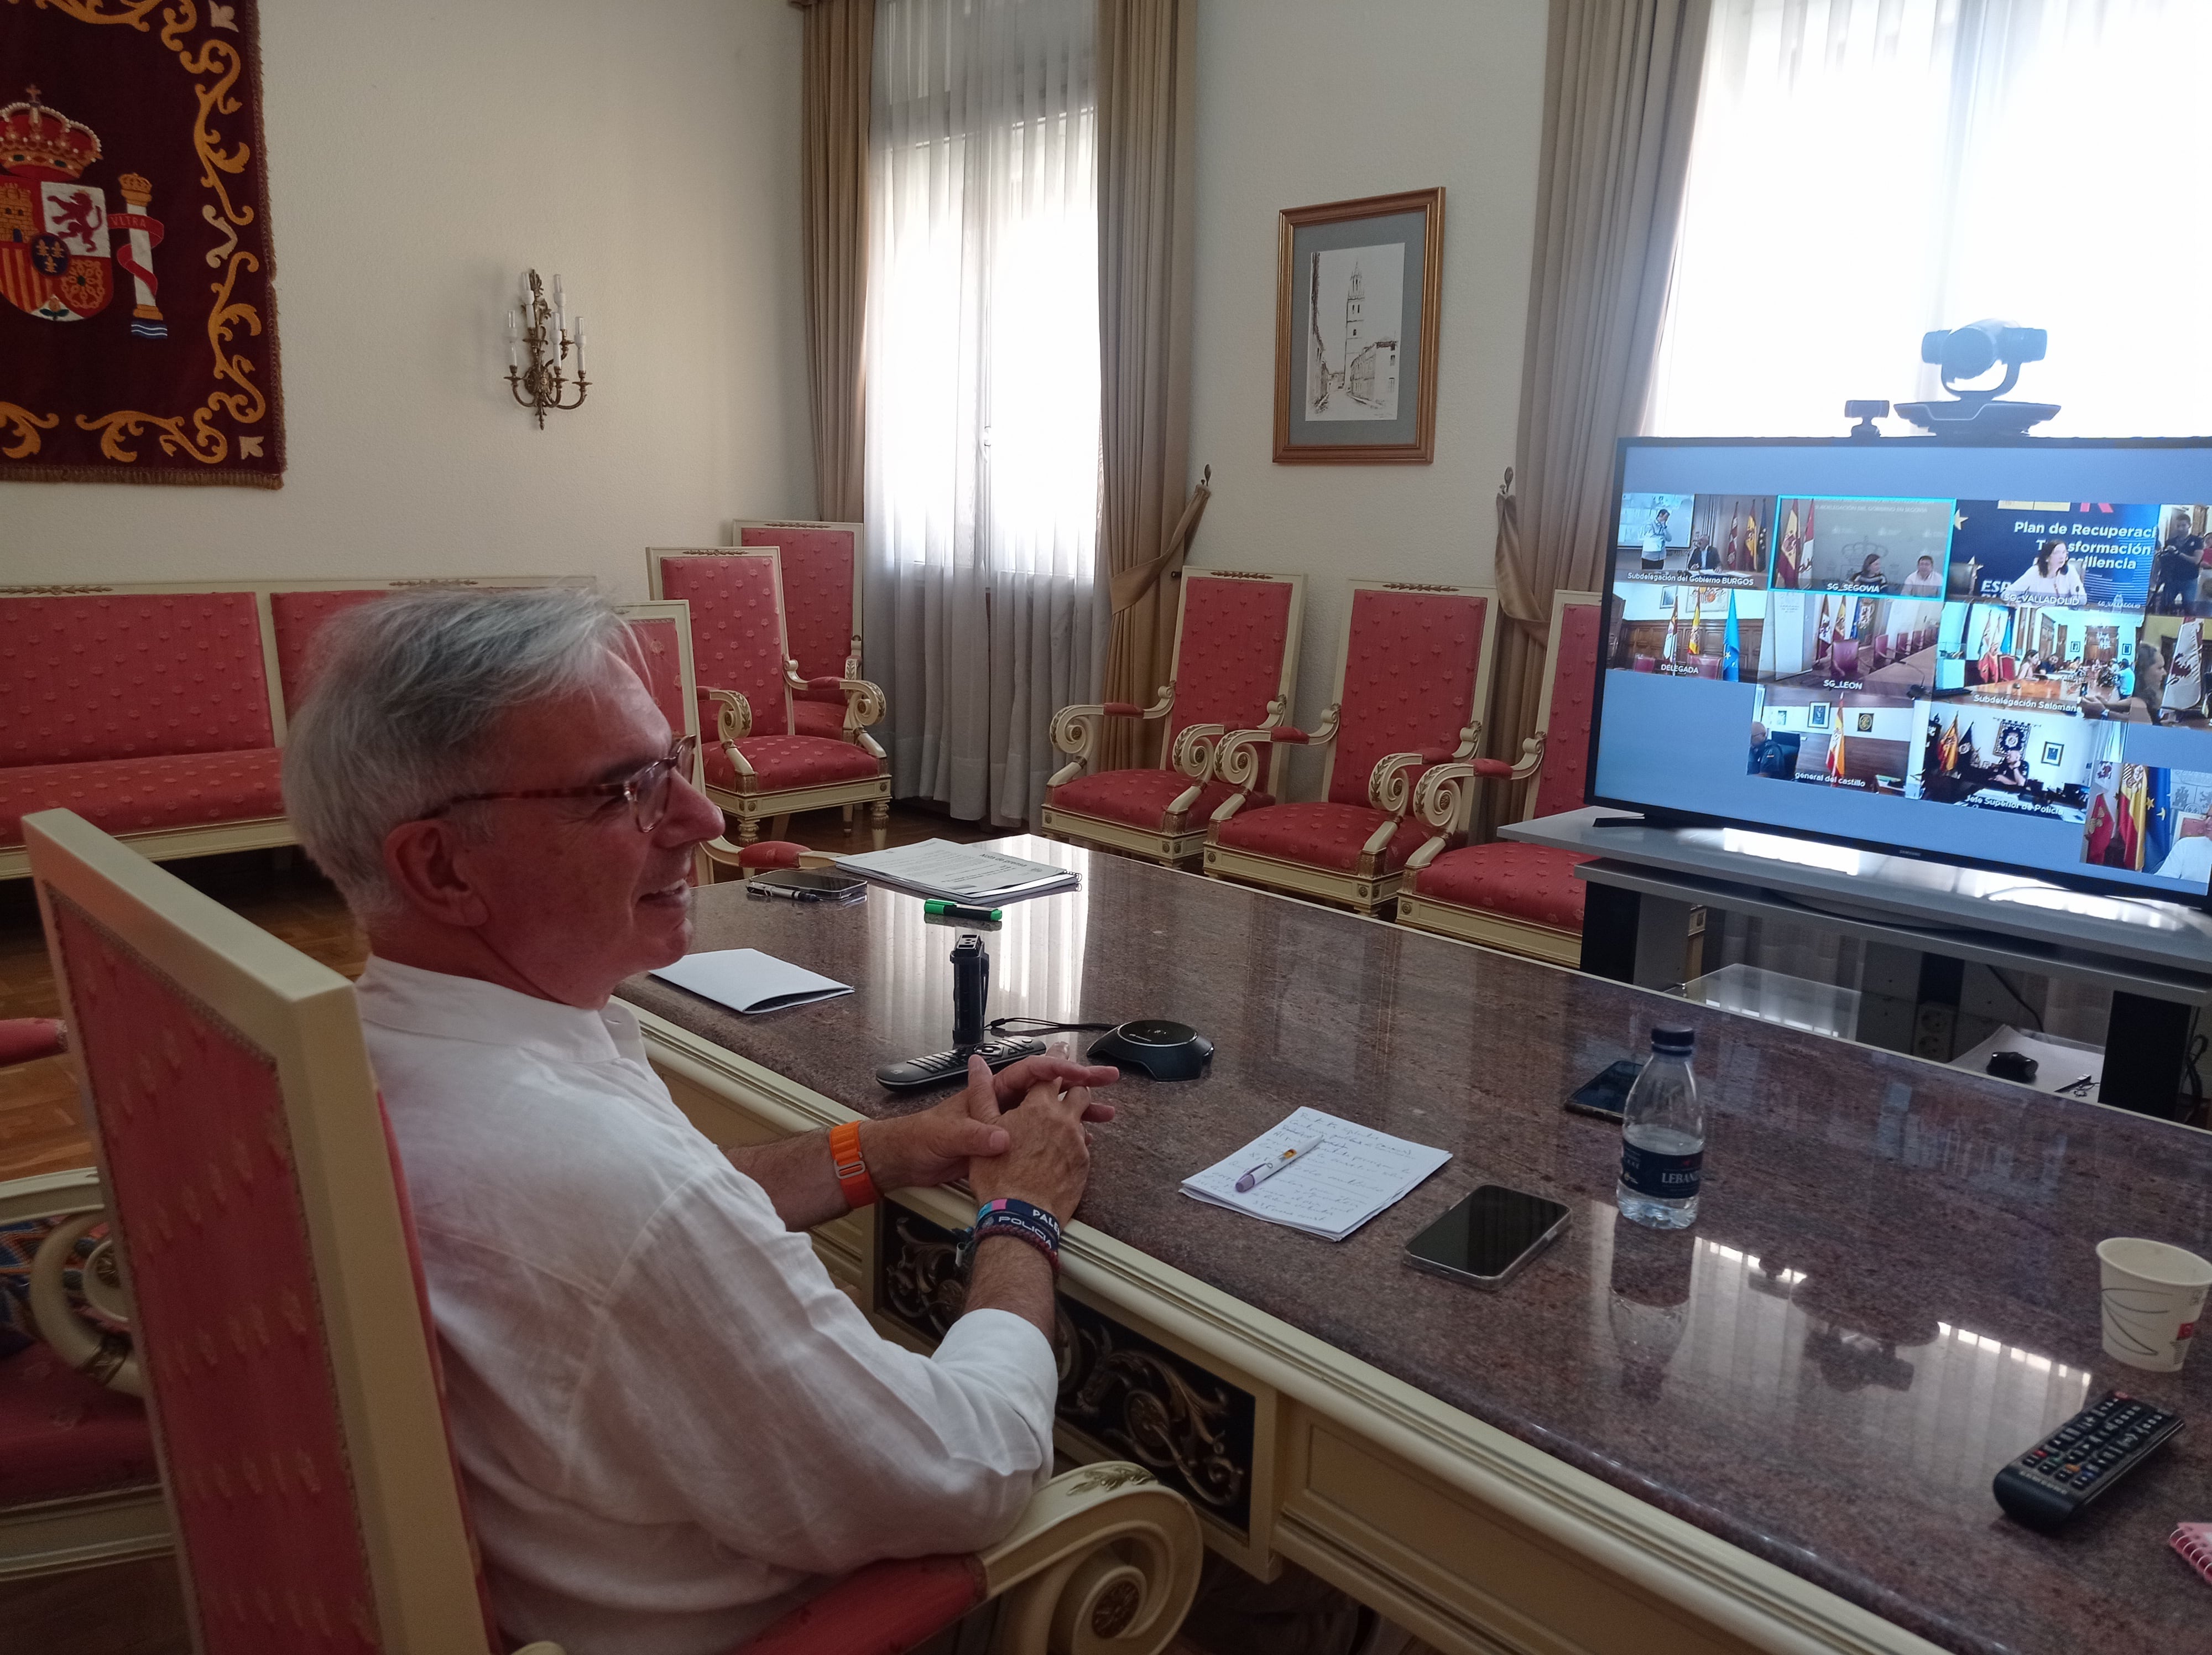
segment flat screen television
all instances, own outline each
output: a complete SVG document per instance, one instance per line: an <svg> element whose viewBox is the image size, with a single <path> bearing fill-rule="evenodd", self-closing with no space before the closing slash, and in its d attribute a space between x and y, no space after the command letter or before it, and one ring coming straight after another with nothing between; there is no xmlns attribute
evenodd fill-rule
<svg viewBox="0 0 2212 1655"><path fill-rule="evenodd" d="M1592 801L1685 820L1750 826L2034 875L2071 885L2207 903L2212 857L2212 440L2025 440L2001 446L1918 441L1637 439L1621 441L1589 771Z"/></svg>

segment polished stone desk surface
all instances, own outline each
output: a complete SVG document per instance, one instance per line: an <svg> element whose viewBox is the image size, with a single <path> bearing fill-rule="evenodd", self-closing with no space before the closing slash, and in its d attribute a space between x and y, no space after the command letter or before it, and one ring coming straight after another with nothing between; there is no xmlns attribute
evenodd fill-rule
<svg viewBox="0 0 2212 1655"><path fill-rule="evenodd" d="M2141 1234L2212 1252L2212 1137L1312 906L1030 837L1006 849L1084 869L1084 890L1016 905L992 940L992 1014L1102 1021L1158 1014L1194 1024L1218 1044L1208 1077L1176 1086L1128 1078L1113 1092L1121 1117L1099 1130L1083 1220L1568 1462L1954 1650L2039 1655L2204 1648L2212 1593L2163 1544L2177 1520L2212 1520L2212 1349L2179 1376L2136 1373L2100 1352L2095 1241ZM951 930L925 923L919 900L877 887L855 908L800 907L724 885L700 892L696 947L754 946L859 986L851 997L747 1018L647 977L625 984L623 996L868 1117L921 1107L874 1085L876 1065L949 1044ZM1340 1244L1266 1225L1182 1197L1177 1184L1304 1104L1452 1151L1455 1159L1406 1199ZM1658 1236L1615 1219L1616 1129L1559 1107L1573 1086L1644 1044L1658 1019L1692 1025L1711 1122L1704 1213L1691 1233ZM2003 1519L1989 1491L1996 1467L2110 1386L2183 1410L2190 1427L2068 1532L2045 1538ZM1503 1293L1481 1293L1405 1267L1404 1243L1479 1182L1549 1193L1572 1208L1569 1234Z"/></svg>

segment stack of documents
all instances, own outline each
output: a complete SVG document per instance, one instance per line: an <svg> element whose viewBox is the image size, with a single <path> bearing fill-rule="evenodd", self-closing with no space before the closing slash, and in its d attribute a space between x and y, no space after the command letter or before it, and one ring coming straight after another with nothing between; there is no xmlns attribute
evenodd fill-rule
<svg viewBox="0 0 2212 1655"><path fill-rule="evenodd" d="M753 949L700 952L650 974L745 1014L757 1014L853 993L851 987Z"/></svg>
<svg viewBox="0 0 2212 1655"><path fill-rule="evenodd" d="M1274 1129L1223 1160L1182 1182L1182 1192L1196 1199L1335 1241L1342 1239L1399 1200L1452 1158L1449 1152L1402 1140L1310 1108L1301 1108ZM1304 1147L1318 1135L1322 1145L1243 1194L1234 1188L1240 1176L1291 1149Z"/></svg>
<svg viewBox="0 0 2212 1655"><path fill-rule="evenodd" d="M871 880L937 899L987 907L1076 886L1079 877L1071 870L974 846L933 839L895 849L837 857L838 867Z"/></svg>

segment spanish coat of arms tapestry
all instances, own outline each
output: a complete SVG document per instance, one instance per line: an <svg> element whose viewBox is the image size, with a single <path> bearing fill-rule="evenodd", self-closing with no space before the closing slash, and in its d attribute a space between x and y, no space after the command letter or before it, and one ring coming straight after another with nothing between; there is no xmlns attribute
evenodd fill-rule
<svg viewBox="0 0 2212 1655"><path fill-rule="evenodd" d="M0 0L0 479L281 485L284 465L255 0Z"/></svg>

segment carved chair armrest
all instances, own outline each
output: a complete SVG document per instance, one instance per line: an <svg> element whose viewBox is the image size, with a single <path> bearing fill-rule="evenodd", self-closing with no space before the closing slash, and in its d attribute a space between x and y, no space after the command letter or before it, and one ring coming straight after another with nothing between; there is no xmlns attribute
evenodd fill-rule
<svg viewBox="0 0 2212 1655"><path fill-rule="evenodd" d="M699 693L714 702L718 708L715 739L739 776L753 774L752 768L735 744L750 735L754 718L748 698L739 692L708 686L700 686Z"/></svg>
<svg viewBox="0 0 2212 1655"><path fill-rule="evenodd" d="M106 1387L143 1397L143 1378L130 1334L86 1319L72 1303L64 1282L64 1270L77 1268L76 1244L88 1231L108 1221L106 1193L95 1170L81 1169L0 1183L0 1223L14 1225L58 1220L40 1240L32 1256L27 1282L30 1314L40 1336L66 1365ZM111 1244L103 1241L83 1263L82 1279L86 1298L105 1317L125 1324L132 1318Z"/></svg>
<svg viewBox="0 0 2212 1655"><path fill-rule="evenodd" d="M843 676L849 680L861 678L862 643L861 636L856 633L849 639L848 652L845 660Z"/></svg>
<svg viewBox="0 0 2212 1655"><path fill-rule="evenodd" d="M1106 717L1136 718L1149 721L1166 717L1174 705L1175 685L1171 682L1159 688L1155 703L1144 709L1133 703L1115 702L1066 706L1055 713L1050 727L1050 737L1056 749L1070 755L1070 762L1048 777L1048 787L1062 786L1085 774L1096 751L1098 731Z"/></svg>
<svg viewBox="0 0 2212 1655"><path fill-rule="evenodd" d="M1277 744L1299 745L1313 748L1325 747L1337 738L1340 705L1333 703L1311 733L1272 721L1279 716L1279 698L1270 705L1270 721L1253 729L1236 731L1220 739L1215 752L1215 773L1238 792L1215 813L1215 820L1223 820L1234 813L1257 783L1261 749Z"/></svg>
<svg viewBox="0 0 2212 1655"><path fill-rule="evenodd" d="M890 1561L865 1567L763 1630L745 1646L745 1655L882 1655L915 1647L982 1601L1002 1599L994 1648L1006 1655L1043 1655L1051 1647L1073 1647L1147 1655L1165 1647L1189 1608L1203 1559L1203 1539L1188 1503L1134 1464L1111 1462L1087 1466L1054 1478L1035 1494L1007 1536L975 1555Z"/></svg>
<svg viewBox="0 0 2212 1655"><path fill-rule="evenodd" d="M58 1019L45 1018L0 1019L0 1068L59 1054L68 1049L64 1025Z"/></svg>
<svg viewBox="0 0 2212 1655"><path fill-rule="evenodd" d="M1480 720L1463 727L1455 746L1387 754L1376 762L1370 776L1368 792L1370 806L1401 821L1411 802L1412 770L1419 767L1444 765L1469 760L1480 735Z"/></svg>
<svg viewBox="0 0 2212 1655"><path fill-rule="evenodd" d="M1464 758L1435 766L1425 772L1414 791L1413 809L1428 825L1448 831L1464 831L1470 822L1474 781L1486 780L1516 784L1525 782L1540 768L1545 737L1540 733L1524 739L1522 759L1510 765L1503 761L1484 758Z"/></svg>

